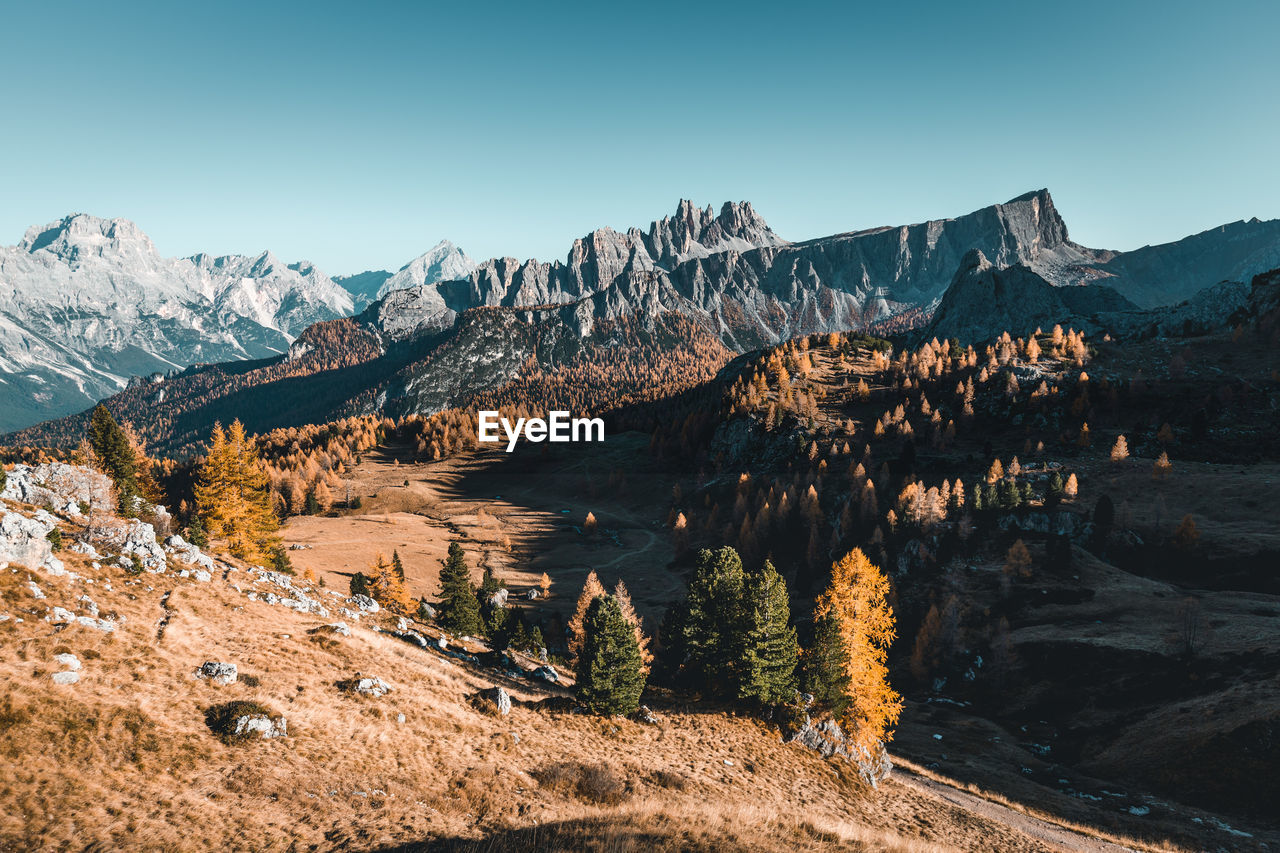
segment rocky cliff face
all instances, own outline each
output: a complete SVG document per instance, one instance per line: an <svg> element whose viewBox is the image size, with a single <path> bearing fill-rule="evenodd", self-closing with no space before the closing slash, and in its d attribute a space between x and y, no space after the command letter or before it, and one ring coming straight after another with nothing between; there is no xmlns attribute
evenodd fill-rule
<svg viewBox="0 0 1280 853"><path fill-rule="evenodd" d="M312 323L351 313L351 297L309 263L284 264L269 253L254 256L163 258L146 235L130 221L77 214L46 226L30 228L18 245L0 249L0 431L83 408L125 386L130 377L173 370L196 362L257 358L284 351L295 337Z"/></svg>
<svg viewBox="0 0 1280 853"><path fill-rule="evenodd" d="M648 231L601 229L575 242L564 263L517 262L511 258L486 261L465 280L406 290L373 307L366 318L395 340L448 327L462 310L479 305L526 306L575 302L591 297L598 317L610 319L637 312L675 310L692 315L719 329L726 344L741 351L802 334L858 328L911 307L940 299L964 253L977 247L999 265L1025 264L1051 280L1064 279L1085 265L1106 262L1112 255L1073 244L1048 192L1041 190L958 218L848 233L794 244L781 239L747 203L726 203L717 215L682 200L675 214L652 223Z"/></svg>
<svg viewBox="0 0 1280 853"><path fill-rule="evenodd" d="M974 249L966 254L929 324L921 334L922 338L957 339L963 344L976 343L992 338L1006 331L1015 336L1024 336L1040 328L1047 329L1056 323L1080 325L1104 312L1136 310L1135 306L1112 288L1100 285L1083 285L1072 287L1056 287L1026 264L1019 264L1002 268L988 260L980 250Z"/></svg>

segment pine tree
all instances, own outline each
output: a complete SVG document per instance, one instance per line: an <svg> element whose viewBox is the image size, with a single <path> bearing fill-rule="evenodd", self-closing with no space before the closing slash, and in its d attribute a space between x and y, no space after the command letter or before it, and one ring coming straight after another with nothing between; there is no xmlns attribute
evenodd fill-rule
<svg viewBox="0 0 1280 853"><path fill-rule="evenodd" d="M745 577L741 559L734 549L726 547L713 551L704 549L698 555L688 593L684 629L688 669L695 681L718 693L731 695L738 680L736 676L741 667L741 646L742 602Z"/></svg>
<svg viewBox="0 0 1280 853"><path fill-rule="evenodd" d="M90 422L88 440L97 463L113 482L116 490L118 507L121 515L127 517L136 517L141 509L142 494L138 480L137 453L123 429L118 424L105 406L99 404L93 411Z"/></svg>
<svg viewBox="0 0 1280 853"><path fill-rule="evenodd" d="M617 599L622 613L628 624L632 625L641 657L643 675L647 678L650 672L653 656L650 650L650 639L644 632L641 617L636 613L627 588L623 581L619 580L615 587L614 595Z"/></svg>
<svg viewBox="0 0 1280 853"><path fill-rule="evenodd" d="M605 715L630 714L637 710L645 684L640 655L633 628L624 617L616 597L602 594L591 602L584 621L582 644L575 671L577 697L589 712Z"/></svg>
<svg viewBox="0 0 1280 853"><path fill-rule="evenodd" d="M849 703L841 716L853 742L871 754L881 742L893 737L890 729L900 715L903 700L888 684L887 651L896 635L893 613L887 602L889 580L858 548L833 565L830 585L816 603L817 617L833 617L846 651L845 672L849 680L846 690Z"/></svg>
<svg viewBox="0 0 1280 853"><path fill-rule="evenodd" d="M442 628L458 636L477 635L482 627L479 604L470 577L470 571L461 548L457 542L451 542L439 576L441 595L438 620Z"/></svg>
<svg viewBox="0 0 1280 853"><path fill-rule="evenodd" d="M393 549L393 555L391 565L392 570L400 582L405 582L405 570L397 549Z"/></svg>
<svg viewBox="0 0 1280 853"><path fill-rule="evenodd" d="M568 627L567 646L571 661L576 662L580 653L584 637L586 616L592 603L596 598L605 594L605 590L594 571L590 571L577 601L574 614L571 618Z"/></svg>
<svg viewBox="0 0 1280 853"><path fill-rule="evenodd" d="M848 704L849 677L847 673L848 653L844 643L834 614L829 613L821 615L815 614L813 643L805 650L801 659L801 681L803 689L814 697L816 707L823 709L838 717L842 715Z"/></svg>
<svg viewBox="0 0 1280 853"><path fill-rule="evenodd" d="M767 559L761 571L748 575L745 582L743 608L744 624L741 631L741 667L737 687L737 697L766 707L779 705L791 699L795 691L795 673L799 653L795 628L790 625L789 597L785 581Z"/></svg>
<svg viewBox="0 0 1280 853"><path fill-rule="evenodd" d="M365 596L370 597L370 586L368 577L362 572L357 571L351 575L349 586L349 591L351 596Z"/></svg>

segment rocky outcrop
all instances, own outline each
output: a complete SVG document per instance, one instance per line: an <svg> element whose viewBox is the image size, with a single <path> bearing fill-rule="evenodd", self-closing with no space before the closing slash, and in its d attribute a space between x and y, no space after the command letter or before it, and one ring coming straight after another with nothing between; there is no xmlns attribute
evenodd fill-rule
<svg viewBox="0 0 1280 853"><path fill-rule="evenodd" d="M512 706L510 694L504 688L495 686L481 691L475 696L475 701L482 706L501 716L506 716L510 714Z"/></svg>
<svg viewBox="0 0 1280 853"><path fill-rule="evenodd" d="M802 725L783 740L789 743L797 743L817 752L825 758L839 757L848 760L857 765L859 773L864 782L874 787L892 772L892 764L882 742L869 752L850 742L837 722L829 718L815 724L806 713Z"/></svg>
<svg viewBox="0 0 1280 853"><path fill-rule="evenodd" d="M86 467L55 462L36 465L17 464L8 473L4 489L0 493L0 498L51 508L55 512L76 516L87 510L110 512L115 508L114 493L111 481L104 475Z"/></svg>
<svg viewBox="0 0 1280 853"><path fill-rule="evenodd" d="M90 536L97 543L118 552L123 556L136 556L144 570L151 572L161 572L167 568L165 549L157 541L154 528L151 524L135 519L122 519L111 517L96 517L90 528Z"/></svg>
<svg viewBox="0 0 1280 853"><path fill-rule="evenodd" d="M60 570L62 565L52 554L51 544L46 537L56 526L56 521L42 510L30 518L16 512L4 511L0 518L0 567L15 563L32 569L54 567Z"/></svg>

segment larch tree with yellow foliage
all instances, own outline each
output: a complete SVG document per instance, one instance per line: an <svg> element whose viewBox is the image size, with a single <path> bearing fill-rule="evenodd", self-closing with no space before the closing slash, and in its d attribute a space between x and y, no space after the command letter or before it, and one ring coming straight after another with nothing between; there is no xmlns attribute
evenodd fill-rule
<svg viewBox="0 0 1280 853"><path fill-rule="evenodd" d="M269 480L259 460L254 442L246 437L243 425L237 418L225 432L220 423L215 423L210 442L208 456L198 475L195 491L198 513L210 537L225 539L229 553L245 561L256 561L275 557L280 545L276 532L280 523L273 509Z"/></svg>
<svg viewBox="0 0 1280 853"><path fill-rule="evenodd" d="M887 601L889 579L857 548L833 565L830 584L816 602L814 619L820 623L830 620L843 648L843 688L847 701L840 716L847 733L854 744L872 755L892 737L892 728L899 718L903 702L888 682L887 652L896 635L894 614Z"/></svg>
<svg viewBox="0 0 1280 853"><path fill-rule="evenodd" d="M606 591L595 572L591 571L585 580L584 585L577 602L574 615L570 620L567 627L567 646L571 661L576 661L581 651L585 635L585 623L588 610L596 598L606 595Z"/></svg>
<svg viewBox="0 0 1280 853"><path fill-rule="evenodd" d="M371 596L383 607L396 615L408 615L416 611L415 603L394 565L386 560L383 554L379 553L372 564L369 574L372 579L370 586Z"/></svg>

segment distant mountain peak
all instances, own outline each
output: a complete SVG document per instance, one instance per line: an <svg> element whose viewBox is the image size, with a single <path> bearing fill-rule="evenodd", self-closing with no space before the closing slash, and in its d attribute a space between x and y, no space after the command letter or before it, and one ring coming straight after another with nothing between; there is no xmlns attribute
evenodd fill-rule
<svg viewBox="0 0 1280 853"><path fill-rule="evenodd" d="M426 252L410 261L381 283L374 297L379 299L394 291L466 278L477 267L476 263L450 240L442 239Z"/></svg>
<svg viewBox="0 0 1280 853"><path fill-rule="evenodd" d="M73 213L45 226L33 226L26 231L17 248L30 254L45 251L70 261L90 254L101 256L130 249L156 255L156 250L149 237L132 221L121 218L107 219L84 213Z"/></svg>

